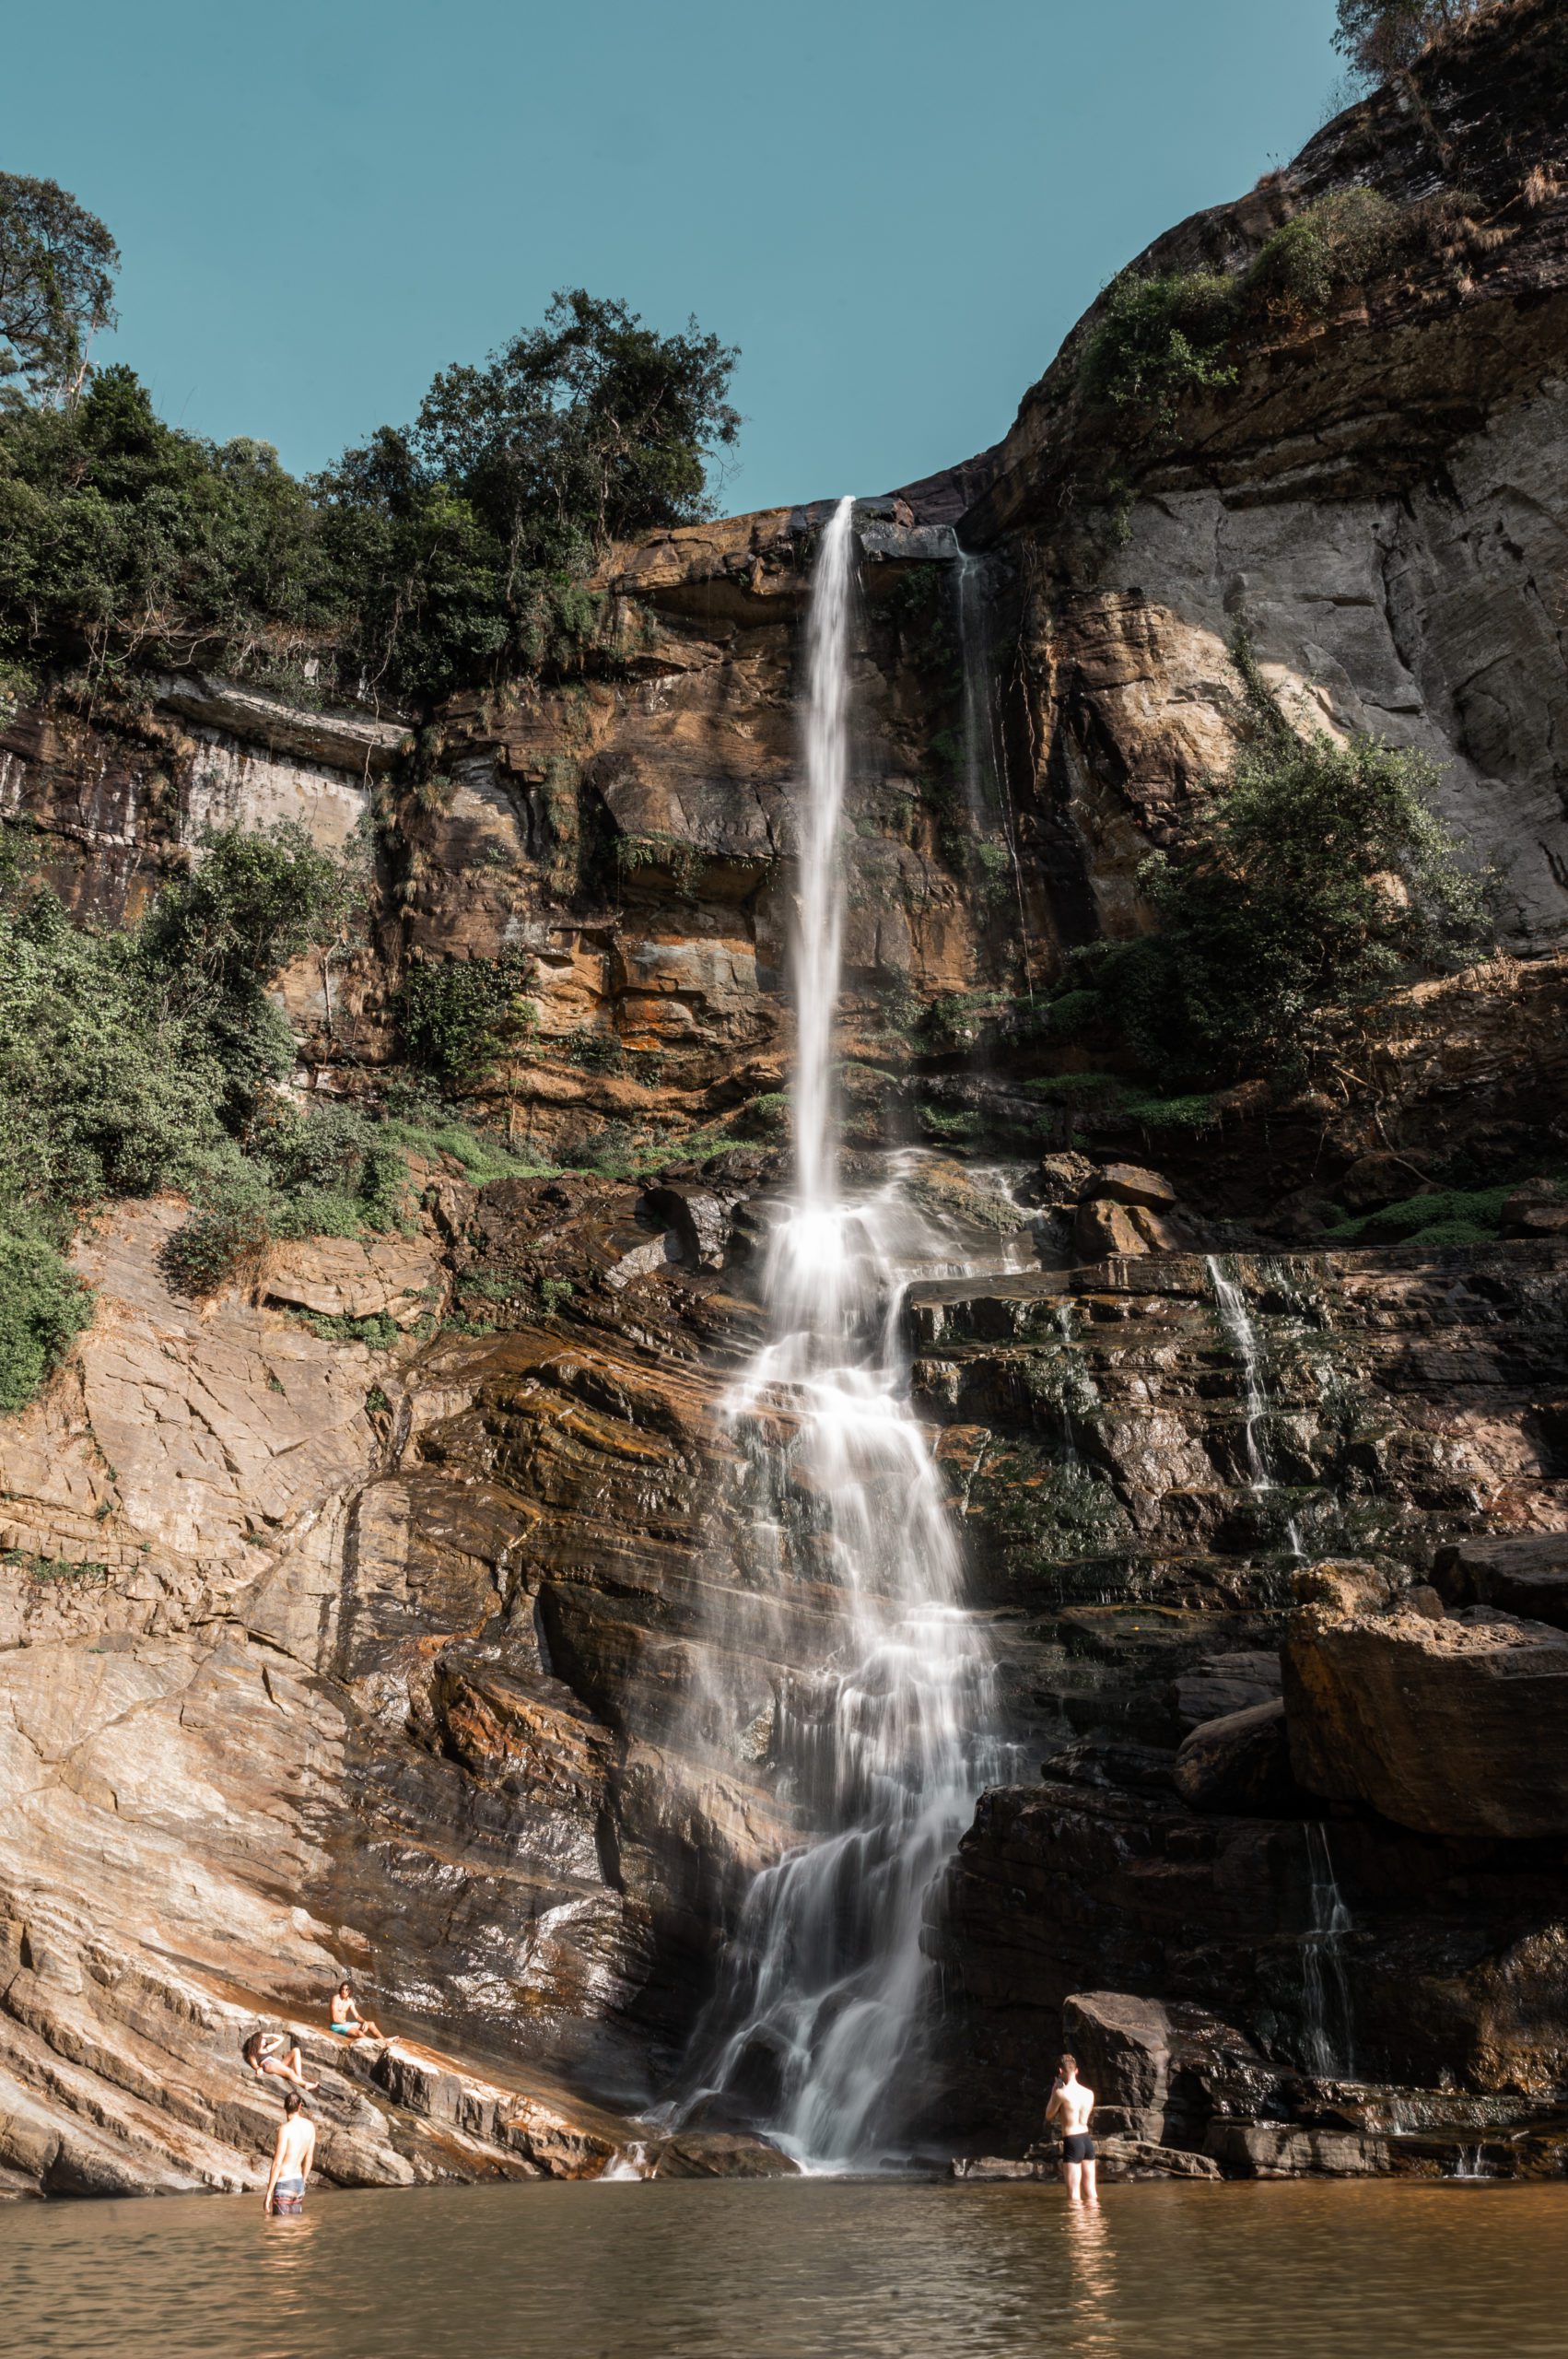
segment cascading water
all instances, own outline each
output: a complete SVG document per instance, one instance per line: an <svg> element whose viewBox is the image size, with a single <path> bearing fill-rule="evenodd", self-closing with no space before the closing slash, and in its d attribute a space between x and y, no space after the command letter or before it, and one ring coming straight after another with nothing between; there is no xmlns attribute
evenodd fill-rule
<svg viewBox="0 0 1568 2359"><path fill-rule="evenodd" d="M1267 1409L1257 1336L1243 1288L1222 1270L1218 1259L1210 1255L1205 1264L1213 1292L1220 1320L1236 1356L1242 1377L1245 1445L1251 1489L1259 1496L1277 1488L1268 1456L1263 1428ZM1292 1553L1300 1559L1305 1552L1295 1520L1288 1518L1284 1529Z"/></svg>
<svg viewBox="0 0 1568 2359"><path fill-rule="evenodd" d="M1302 1941L1305 2026L1304 2053L1309 2071L1321 2077L1354 2076L1351 2000L1343 1956L1343 1939L1354 1927L1338 1885L1326 1829L1320 1823L1308 1821L1305 1825L1312 1924Z"/></svg>
<svg viewBox="0 0 1568 2359"><path fill-rule="evenodd" d="M899 1314L903 1289L935 1241L903 1191L899 1171L872 1191L843 1191L832 1061L845 903L838 839L848 765L849 644L855 585L853 502L842 501L826 530L817 563L808 639L809 701L793 966L797 1024L794 1191L772 1235L764 1274L770 1333L731 1396L731 1414L766 1493L758 1516L778 1526L800 1578L833 1591L841 1639L831 1660L789 1682L775 1716L770 1753L785 1790L815 1837L754 1879L715 1998L695 2036L683 2117L731 2113L751 2120L804 2163L821 2168L874 2165L895 2151L916 2082L930 1989L920 1937L924 1895L970 1818L980 1786L1000 1770L989 1649L960 1604L960 1555L936 1470L908 1405Z"/></svg>
<svg viewBox="0 0 1568 2359"><path fill-rule="evenodd" d="M991 672L986 646L984 561L963 550L957 557L957 616L963 678L963 758L965 804L976 833L983 833L993 819L993 790L999 769Z"/></svg>
<svg viewBox="0 0 1568 2359"><path fill-rule="evenodd" d="M977 845L983 845L999 826L1012 873L1019 916L1018 940L1027 991L1033 992L1024 899L998 714L996 673L993 665L985 560L961 548L956 561L957 615L963 687L962 718L963 774L967 815Z"/></svg>

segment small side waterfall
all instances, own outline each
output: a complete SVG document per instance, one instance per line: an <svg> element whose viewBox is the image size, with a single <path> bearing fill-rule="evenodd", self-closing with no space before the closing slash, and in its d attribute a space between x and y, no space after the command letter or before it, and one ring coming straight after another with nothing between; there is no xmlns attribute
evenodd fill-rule
<svg viewBox="0 0 1568 2359"><path fill-rule="evenodd" d="M985 611L985 574L982 559L961 549L956 565L958 629L963 675L963 760L965 805L977 835L998 819L997 784L1000 764Z"/></svg>
<svg viewBox="0 0 1568 2359"><path fill-rule="evenodd" d="M956 565L956 605L963 686L962 750L965 801L978 858L1003 851L1011 870L1019 919L1018 939L1026 989L1033 994L1027 920L999 717L985 560L960 548ZM993 830L1000 830L1001 846L989 843Z"/></svg>
<svg viewBox="0 0 1568 2359"><path fill-rule="evenodd" d="M1321 2078L1355 2076L1351 1997L1343 1955L1344 1938L1354 1927L1337 1883L1326 1826L1311 1820L1305 1825L1312 1923L1302 1941L1305 2026L1304 2057L1310 2071Z"/></svg>
<svg viewBox="0 0 1568 2359"><path fill-rule="evenodd" d="M978 1789L999 1768L989 1650L960 1603L959 1548L936 1470L908 1405L899 1311L904 1285L937 1241L903 1192L899 1174L860 1194L843 1191L832 1067L845 888L838 840L848 759L848 664L855 557L852 502L843 501L826 530L817 562L809 633L809 703L794 959L797 1041L794 1191L773 1233L764 1275L771 1332L730 1399L739 1437L767 1493L756 1512L778 1532L786 1568L835 1592L840 1641L832 1659L788 1681L776 1707L770 1751L783 1788L817 1836L754 1879L713 2001L694 2036L682 2112L744 2118L819 2169L872 2165L891 2154L913 2109L930 1983L920 1941L923 1896L972 1815Z"/></svg>
<svg viewBox="0 0 1568 2359"><path fill-rule="evenodd" d="M1223 1272L1217 1257L1208 1256L1205 1262L1222 1327L1235 1354L1242 1378L1245 1446L1251 1490L1260 1496L1278 1487L1269 1458L1264 1423L1268 1406L1257 1335L1243 1288ZM1288 1519L1284 1529L1293 1555L1301 1558L1306 1553L1294 1519Z"/></svg>

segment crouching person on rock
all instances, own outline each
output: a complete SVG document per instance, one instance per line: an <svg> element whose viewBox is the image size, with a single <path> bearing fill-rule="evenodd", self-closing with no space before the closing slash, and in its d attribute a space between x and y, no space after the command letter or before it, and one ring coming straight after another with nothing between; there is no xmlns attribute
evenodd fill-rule
<svg viewBox="0 0 1568 2359"><path fill-rule="evenodd" d="M301 2213L306 2186L313 2160L317 2134L315 2125L304 2111L301 2095L291 2087L284 2097L285 2118L280 2122L263 2201L264 2211L278 2217Z"/></svg>
<svg viewBox="0 0 1568 2359"><path fill-rule="evenodd" d="M1095 2147L1088 2127L1095 2101L1094 2093L1078 2079L1076 2060L1070 2053L1060 2056L1057 2077L1047 2109L1046 2120L1059 2124L1062 2135L1061 2173L1071 2200L1097 2201Z"/></svg>

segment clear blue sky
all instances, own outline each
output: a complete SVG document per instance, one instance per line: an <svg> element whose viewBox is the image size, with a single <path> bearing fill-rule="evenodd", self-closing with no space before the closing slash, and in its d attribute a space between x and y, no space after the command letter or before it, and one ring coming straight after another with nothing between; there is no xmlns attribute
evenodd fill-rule
<svg viewBox="0 0 1568 2359"><path fill-rule="evenodd" d="M259 8L197 0L81 0L10 11L0 98L0 167L55 178L106 220L123 250L120 334L100 351L137 367L167 416L216 438L254 433L302 471L384 421L406 420L437 367L483 355L568 284L624 297L654 325L674 326L690 312L743 351L735 391L748 424L722 499L730 510L889 487L969 454L1003 433L1023 393L1100 285L1156 232L1199 207L1237 194L1310 136L1340 74L1329 42L1334 0L270 0Z"/></svg>

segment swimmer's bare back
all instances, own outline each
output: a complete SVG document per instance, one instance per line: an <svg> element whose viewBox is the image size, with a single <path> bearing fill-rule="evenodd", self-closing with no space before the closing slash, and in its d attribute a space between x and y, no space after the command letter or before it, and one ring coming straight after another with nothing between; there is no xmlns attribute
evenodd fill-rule
<svg viewBox="0 0 1568 2359"><path fill-rule="evenodd" d="M1081 2081L1075 2079L1066 2084L1059 2081L1055 2084L1047 2118L1056 2119L1064 2137L1086 2134L1095 2102L1094 2092Z"/></svg>

